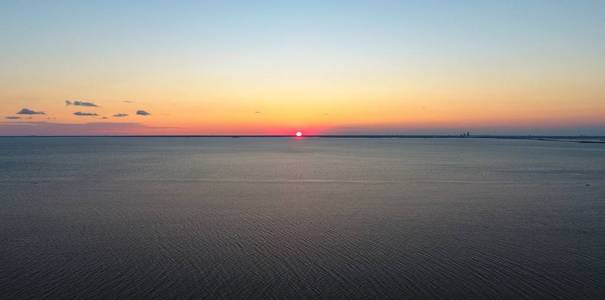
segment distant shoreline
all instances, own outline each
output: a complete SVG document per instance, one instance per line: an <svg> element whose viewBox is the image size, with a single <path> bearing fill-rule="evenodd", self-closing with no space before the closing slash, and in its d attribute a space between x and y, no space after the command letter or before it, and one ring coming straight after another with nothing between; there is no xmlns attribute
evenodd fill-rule
<svg viewBox="0 0 605 300"><path fill-rule="evenodd" d="M310 138L337 138L341 139L346 138L354 139L358 138L365 139L409 139L417 138L424 139L500 139L532 140L545 141L573 142L580 143L605 143L605 136L585 136L579 135L575 136L563 135L554 135L550 136L546 135L473 135L469 136L451 135L306 135L303 137L297 137L293 135L19 135L15 136L0 136L0 138L297 138L301 139Z"/></svg>

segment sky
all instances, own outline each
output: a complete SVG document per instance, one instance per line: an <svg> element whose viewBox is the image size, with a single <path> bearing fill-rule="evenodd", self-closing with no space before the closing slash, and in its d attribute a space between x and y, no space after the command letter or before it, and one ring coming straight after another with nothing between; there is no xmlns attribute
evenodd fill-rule
<svg viewBox="0 0 605 300"><path fill-rule="evenodd" d="M605 1L531 1L150 1L4 1L0 1L0 135L64 135L293 134L299 130L307 134L455 134L468 131L480 134L522 134L605 135Z"/></svg>

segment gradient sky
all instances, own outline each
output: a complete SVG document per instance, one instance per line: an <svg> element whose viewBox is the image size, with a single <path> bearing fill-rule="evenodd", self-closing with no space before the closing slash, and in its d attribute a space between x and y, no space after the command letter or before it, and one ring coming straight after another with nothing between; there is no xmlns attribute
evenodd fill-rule
<svg viewBox="0 0 605 300"><path fill-rule="evenodd" d="M308 134L361 133L411 134L420 133L457 133L468 130L480 134L605 134L605 1L192 1L148 1L0 1L0 135L43 134L288 134L301 130ZM66 105L65 100L95 103L98 107ZM16 114L26 108L43 114ZM149 112L148 116L136 115L137 110Z"/></svg>

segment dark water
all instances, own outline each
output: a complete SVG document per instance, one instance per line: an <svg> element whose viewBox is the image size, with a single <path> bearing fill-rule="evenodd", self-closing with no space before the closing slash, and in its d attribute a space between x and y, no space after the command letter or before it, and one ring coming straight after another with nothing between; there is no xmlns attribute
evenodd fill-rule
<svg viewBox="0 0 605 300"><path fill-rule="evenodd" d="M602 298L605 293L605 145L521 140L458 139L267 139L189 138L0 138L0 298L202 298L461 298Z"/></svg>

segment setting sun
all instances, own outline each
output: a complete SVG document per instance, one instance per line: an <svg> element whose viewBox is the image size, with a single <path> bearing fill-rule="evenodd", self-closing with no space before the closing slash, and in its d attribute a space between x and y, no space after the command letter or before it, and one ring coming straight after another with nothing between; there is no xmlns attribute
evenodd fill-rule
<svg viewBox="0 0 605 300"><path fill-rule="evenodd" d="M0 300L39 298L286 298L382 298L443 299L528 298L605 299L605 247L605 31L605 0L429 1L408 0L260 1L241 0L121 1L42 1L0 0L0 242Z"/></svg>

